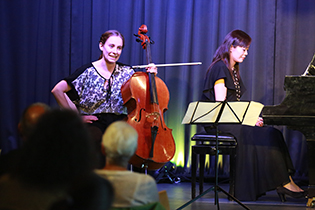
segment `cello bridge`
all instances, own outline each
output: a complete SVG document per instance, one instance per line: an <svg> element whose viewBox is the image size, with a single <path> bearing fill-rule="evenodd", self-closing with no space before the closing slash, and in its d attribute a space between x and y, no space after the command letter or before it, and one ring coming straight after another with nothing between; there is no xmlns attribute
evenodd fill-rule
<svg viewBox="0 0 315 210"><path fill-rule="evenodd" d="M148 122L153 123L151 122L157 121L160 116L158 112L153 112L149 114L146 116Z"/></svg>

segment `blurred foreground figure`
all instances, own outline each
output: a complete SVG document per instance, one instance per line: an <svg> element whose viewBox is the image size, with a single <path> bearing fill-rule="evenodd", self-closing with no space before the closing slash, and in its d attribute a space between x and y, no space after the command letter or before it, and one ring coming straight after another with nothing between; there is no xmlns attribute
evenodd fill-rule
<svg viewBox="0 0 315 210"><path fill-rule="evenodd" d="M116 121L109 126L105 132L102 139L102 144L106 157L106 166L100 170L96 170L96 173L109 180L112 184L115 191L115 195L113 204L113 208L131 207L148 205L148 209L155 207L155 209L165 209L159 202L159 196L155 180L151 176L130 171L127 170L128 162L135 152L137 148L138 136L137 131L125 121Z"/></svg>
<svg viewBox="0 0 315 210"><path fill-rule="evenodd" d="M88 204L93 203L85 193L85 189L93 189L88 192L92 195L101 191L94 186L101 178L92 172L95 165L92 147L88 132L79 115L73 111L67 110L53 110L47 112L40 117L33 131L25 142L21 150L16 166L13 171L0 177L0 209L28 210L50 209L52 205L65 200L71 201L73 205L84 198ZM107 209L110 207L112 198L112 188L108 181L104 180L103 185L98 185L103 188L102 193L107 195L102 202L95 205L97 208L91 208L87 207L84 209ZM79 200L75 198L82 196ZM97 207L101 205L103 208ZM82 200L81 204L85 203Z"/></svg>
<svg viewBox="0 0 315 210"><path fill-rule="evenodd" d="M29 137L34 130L37 122L40 117L45 113L50 110L49 106L43 103L38 102L30 105L25 109L18 124L18 130L22 140L22 147L24 143ZM20 147L0 156L0 176L12 170L12 168L16 166L16 162L18 158L18 154L20 153Z"/></svg>

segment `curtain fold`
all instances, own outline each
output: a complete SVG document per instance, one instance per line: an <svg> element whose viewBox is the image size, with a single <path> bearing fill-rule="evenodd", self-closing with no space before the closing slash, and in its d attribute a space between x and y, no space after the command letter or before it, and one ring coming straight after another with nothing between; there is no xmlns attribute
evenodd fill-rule
<svg viewBox="0 0 315 210"><path fill-rule="evenodd" d="M1 42L0 49L1 55L0 86L1 104L0 110L2 111L0 124L1 130L1 147L3 154L20 146L19 136L17 130L18 121L24 109L30 104L37 101L44 102L50 104L53 100L50 90L55 81L68 73L70 44L69 46L70 35L69 31L70 27L70 6L69 1L45 1L35 0L31 2L14 0L10 1L5 0L0 2L1 23L0 38ZM65 74L62 73L66 70Z"/></svg>

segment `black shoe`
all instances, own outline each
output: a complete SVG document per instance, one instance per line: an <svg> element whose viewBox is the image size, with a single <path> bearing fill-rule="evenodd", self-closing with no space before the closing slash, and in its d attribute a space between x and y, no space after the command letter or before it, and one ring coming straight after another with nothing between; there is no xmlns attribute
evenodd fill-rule
<svg viewBox="0 0 315 210"><path fill-rule="evenodd" d="M277 187L277 189L276 189L281 201L284 202L286 201L285 195L288 195L292 197L293 198L305 198L306 194L306 192L302 191L304 192L297 192L291 191L284 187Z"/></svg>

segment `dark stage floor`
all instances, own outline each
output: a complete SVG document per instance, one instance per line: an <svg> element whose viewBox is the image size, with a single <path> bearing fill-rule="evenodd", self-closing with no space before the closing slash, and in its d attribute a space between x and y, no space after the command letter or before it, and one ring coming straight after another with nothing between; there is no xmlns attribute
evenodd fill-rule
<svg viewBox="0 0 315 210"><path fill-rule="evenodd" d="M284 210L301 210L306 209L310 210L315 208L306 207L307 199L294 199L288 196L287 197L287 201L284 203L281 202L276 191L270 191L264 196L260 197L258 201L254 202L241 202L245 205L252 210L273 210L277 209ZM158 191L166 190L167 192L171 210L177 209L187 202L191 200L191 182L180 182L178 183L158 183ZM202 197L197 200L184 208L182 210L202 210L206 209L209 210L214 210L218 208L214 203L214 192L210 191ZM219 207L223 210L227 209L232 210L240 210L246 209L234 201L229 201L226 196L223 192L219 192ZM220 183L219 186L223 189L228 192L229 186L227 183ZM214 185L211 183L204 183L204 189L206 190L212 187ZM197 184L196 192L200 191ZM308 188L303 186L302 186L303 189Z"/></svg>

